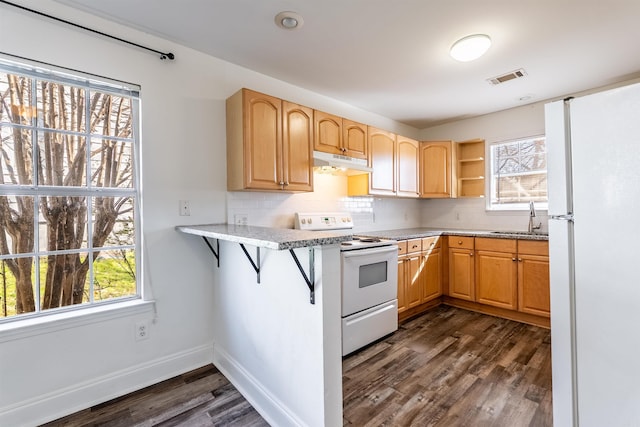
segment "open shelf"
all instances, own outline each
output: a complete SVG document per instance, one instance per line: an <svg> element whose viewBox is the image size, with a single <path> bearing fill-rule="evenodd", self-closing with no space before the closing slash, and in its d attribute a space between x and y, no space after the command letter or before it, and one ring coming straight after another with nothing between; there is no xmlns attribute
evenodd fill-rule
<svg viewBox="0 0 640 427"><path fill-rule="evenodd" d="M456 143L457 175L457 197L484 197L485 185L484 186L485 174L485 141L478 139L476 140L464 141Z"/></svg>

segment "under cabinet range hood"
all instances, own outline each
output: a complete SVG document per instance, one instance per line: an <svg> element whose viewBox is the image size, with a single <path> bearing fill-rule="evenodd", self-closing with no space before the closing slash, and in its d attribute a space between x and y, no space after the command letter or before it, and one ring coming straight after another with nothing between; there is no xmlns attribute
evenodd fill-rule
<svg viewBox="0 0 640 427"><path fill-rule="evenodd" d="M355 158L337 154L333 154L317 151L313 151L314 168L318 169L322 172L334 173L338 174L343 173L347 175L359 174L371 172L373 169L367 165L367 160L363 159Z"/></svg>

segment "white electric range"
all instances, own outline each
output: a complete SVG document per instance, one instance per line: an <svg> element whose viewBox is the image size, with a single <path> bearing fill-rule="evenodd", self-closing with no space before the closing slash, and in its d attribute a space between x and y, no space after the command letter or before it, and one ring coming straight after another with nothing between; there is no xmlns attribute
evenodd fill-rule
<svg viewBox="0 0 640 427"><path fill-rule="evenodd" d="M346 355L376 340L396 331L398 327L397 306L397 261L398 251L397 242L393 240L354 236L353 240L341 242L342 333L342 355ZM323 212L319 213L295 213L295 228L310 231L334 231L341 230L350 231L354 225L351 213L337 212Z"/></svg>

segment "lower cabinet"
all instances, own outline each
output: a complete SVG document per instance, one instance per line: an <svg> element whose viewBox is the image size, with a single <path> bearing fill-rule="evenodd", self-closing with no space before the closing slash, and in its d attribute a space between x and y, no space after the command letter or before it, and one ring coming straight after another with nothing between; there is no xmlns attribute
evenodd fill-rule
<svg viewBox="0 0 640 427"><path fill-rule="evenodd" d="M421 239L414 239L399 241L398 276L398 310L399 314L420 306L437 298L442 295L442 271L441 238L438 236ZM419 309L416 310L415 314L420 313Z"/></svg>
<svg viewBox="0 0 640 427"><path fill-rule="evenodd" d="M475 238L476 299L477 302L507 309L516 310L518 306L518 287L517 241L508 239Z"/></svg>
<svg viewBox="0 0 640 427"><path fill-rule="evenodd" d="M461 236L449 236L444 238L440 236L399 241L398 274L398 312L402 320L420 313L441 302L502 317L548 327L550 315L548 241L542 241Z"/></svg>
<svg viewBox="0 0 640 427"><path fill-rule="evenodd" d="M448 240L449 246L449 286L448 295L455 298L471 301L475 301L475 277L474 254L474 237L449 236Z"/></svg>
<svg viewBox="0 0 640 427"><path fill-rule="evenodd" d="M521 312L547 317L550 317L550 287L548 243L544 241L528 241L520 240L518 243L518 305Z"/></svg>
<svg viewBox="0 0 640 427"><path fill-rule="evenodd" d="M442 295L442 257L441 246L438 238L437 242L431 242L434 244L434 248L429 251L424 250L425 246L425 239L423 239L423 249L424 281L423 286L422 303L434 300Z"/></svg>
<svg viewBox="0 0 640 427"><path fill-rule="evenodd" d="M448 286L446 303L499 316L540 325L547 326L550 317L549 262L547 241L449 236L448 241Z"/></svg>

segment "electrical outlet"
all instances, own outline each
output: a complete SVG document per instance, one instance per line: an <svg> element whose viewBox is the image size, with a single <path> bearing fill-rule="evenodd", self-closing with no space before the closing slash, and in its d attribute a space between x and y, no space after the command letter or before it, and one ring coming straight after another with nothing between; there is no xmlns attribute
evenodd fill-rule
<svg viewBox="0 0 640 427"><path fill-rule="evenodd" d="M235 214L234 217L234 224L236 225L240 225L244 226L248 225L248 214Z"/></svg>
<svg viewBox="0 0 640 427"><path fill-rule="evenodd" d="M150 324L148 320L144 320L136 323L134 333L135 331L135 340L138 341L145 340L149 338L150 328Z"/></svg>
<svg viewBox="0 0 640 427"><path fill-rule="evenodd" d="M182 216L190 216L190 202L187 200L179 200L179 215Z"/></svg>

